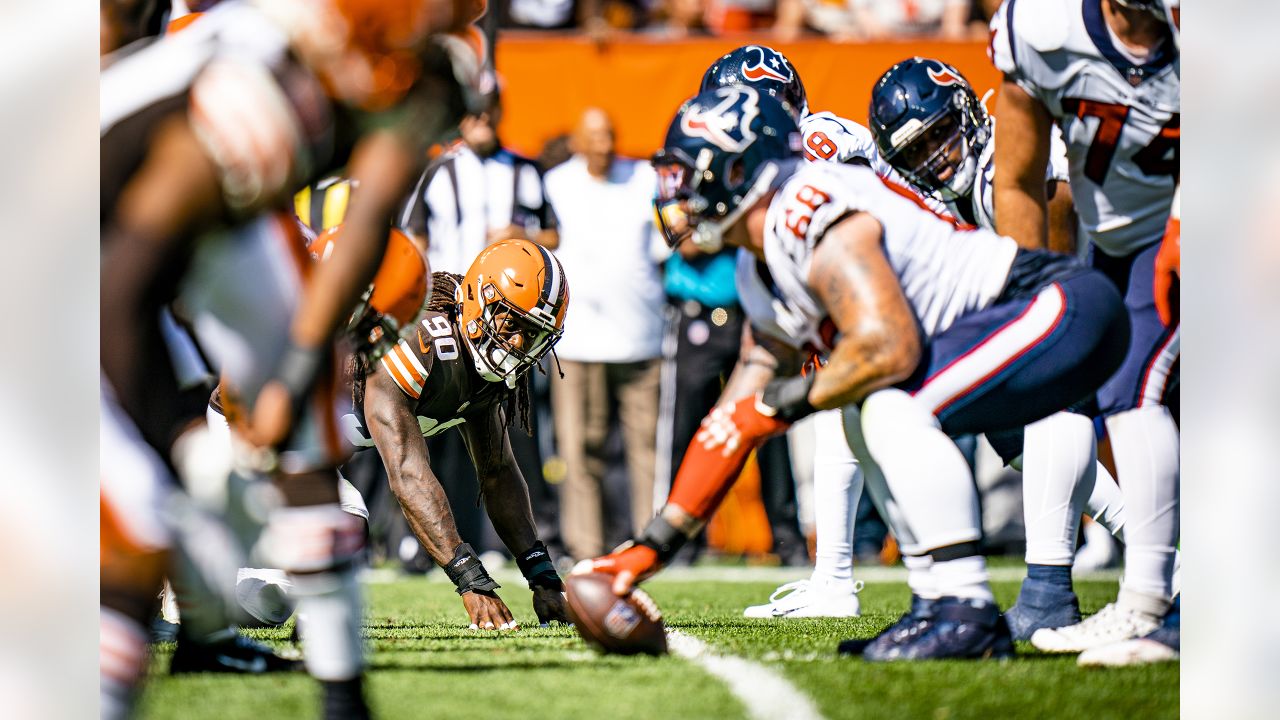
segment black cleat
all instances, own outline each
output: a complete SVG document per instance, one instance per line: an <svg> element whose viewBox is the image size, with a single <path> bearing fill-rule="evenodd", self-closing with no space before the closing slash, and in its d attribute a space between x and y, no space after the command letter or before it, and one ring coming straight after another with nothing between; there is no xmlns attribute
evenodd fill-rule
<svg viewBox="0 0 1280 720"><path fill-rule="evenodd" d="M943 597L934 602L931 616L918 626L912 636L901 642L870 648L863 654L867 661L919 660L936 659L982 659L1011 657L1014 653L1013 643L1008 626L995 603L950 597Z"/></svg>
<svg viewBox="0 0 1280 720"><path fill-rule="evenodd" d="M321 681L324 694L324 720L370 720L371 715L363 694L362 676L353 679L344 681Z"/></svg>
<svg viewBox="0 0 1280 720"><path fill-rule="evenodd" d="M932 611L933 600L929 600L913 594L910 610L897 621L874 638L868 639L851 639L840 642L837 649L839 655L862 655L869 652L874 655L887 652L889 648L911 640L925 628Z"/></svg>
<svg viewBox="0 0 1280 720"><path fill-rule="evenodd" d="M170 675L190 673L233 673L256 674L293 671L302 669L302 662L299 658L278 654L266 645L232 631L231 636L210 642L195 641L185 636L180 636L170 666Z"/></svg>

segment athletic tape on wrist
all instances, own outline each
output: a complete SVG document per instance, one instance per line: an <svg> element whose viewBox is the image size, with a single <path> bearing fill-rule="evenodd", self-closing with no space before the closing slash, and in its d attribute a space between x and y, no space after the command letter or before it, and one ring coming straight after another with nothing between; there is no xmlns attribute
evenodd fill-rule
<svg viewBox="0 0 1280 720"><path fill-rule="evenodd" d="M772 380L765 386L760 399L761 403L774 410L773 417L786 422L792 423L818 411L807 398L816 378L816 373L811 372L806 374Z"/></svg>
<svg viewBox="0 0 1280 720"><path fill-rule="evenodd" d="M455 550L454 556L443 568L446 574L457 587L457 593L461 595L467 592L478 591L491 591L500 587L487 572L471 546L467 543L462 543Z"/></svg>
<svg viewBox="0 0 1280 720"><path fill-rule="evenodd" d="M541 587L558 591L563 591L563 584L551 561L549 553L544 543L539 541L515 559L522 574L528 582L530 589Z"/></svg>
<svg viewBox="0 0 1280 720"><path fill-rule="evenodd" d="M689 539L687 535L679 529L672 525L659 514L652 519L637 540L638 543L654 549L661 564L667 564Z"/></svg>
<svg viewBox="0 0 1280 720"><path fill-rule="evenodd" d="M276 377L285 387L293 403L295 410L301 406L301 401L311 389L321 368L327 359L326 347L308 348L299 347L290 341L279 364Z"/></svg>

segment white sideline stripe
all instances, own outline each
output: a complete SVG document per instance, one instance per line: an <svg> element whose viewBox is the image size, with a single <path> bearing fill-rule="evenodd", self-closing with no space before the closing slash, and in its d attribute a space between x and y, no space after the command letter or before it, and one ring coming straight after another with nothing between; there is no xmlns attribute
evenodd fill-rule
<svg viewBox="0 0 1280 720"><path fill-rule="evenodd" d="M749 716L757 720L776 720L780 718L791 720L822 720L822 716L812 701L778 673L763 665L735 656L715 654L703 641L675 630L667 630L668 648L676 655L696 664L725 683L732 694L741 701Z"/></svg>

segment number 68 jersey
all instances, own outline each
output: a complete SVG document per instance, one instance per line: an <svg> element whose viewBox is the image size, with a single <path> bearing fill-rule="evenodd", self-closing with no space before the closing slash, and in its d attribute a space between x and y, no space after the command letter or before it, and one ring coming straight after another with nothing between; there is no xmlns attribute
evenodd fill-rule
<svg viewBox="0 0 1280 720"><path fill-rule="evenodd" d="M1180 99L1180 56L1170 36L1146 58L1140 61L1124 48L1105 23L1101 0L1008 0L991 20L991 56L997 68L1046 107L1061 127L1068 149L1072 195L1082 226L1099 249L1112 256L1125 256L1161 238L1168 217L1179 169Z"/></svg>

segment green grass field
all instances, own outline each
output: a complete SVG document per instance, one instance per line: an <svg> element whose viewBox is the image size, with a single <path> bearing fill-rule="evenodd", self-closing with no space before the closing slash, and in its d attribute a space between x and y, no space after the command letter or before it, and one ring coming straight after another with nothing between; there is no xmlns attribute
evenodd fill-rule
<svg viewBox="0 0 1280 720"><path fill-rule="evenodd" d="M946 720L965 718L1176 718L1179 699L1179 665L1089 671L1076 667L1075 658L1046 656L1021 643L1017 660L1002 662L940 662L880 665L836 657L834 647L841 638L871 636L895 620L907 606L908 592L903 582L872 582L861 593L863 617L845 620L748 620L741 617L742 607L764 601L777 582L659 579L645 585L663 609L668 626L705 641L715 652L749 658L779 672L813 701L826 719L911 718ZM723 682L679 657L646 658L603 657L589 650L570 628L537 628L524 586L515 576L503 575L500 593L526 628L512 634L465 630L466 615L451 586L437 577L396 580L368 585L369 695L379 718L501 718L573 720L579 718L748 718L748 712ZM315 718L319 705L319 688L303 674L254 677L213 675L170 677L166 673L171 646L158 646L151 678L140 705L142 718ZM1115 596L1115 581L1076 581L1084 612L1093 612ZM1014 602L1017 581L994 582L1002 608ZM255 637L284 645L289 629L253 630Z"/></svg>

